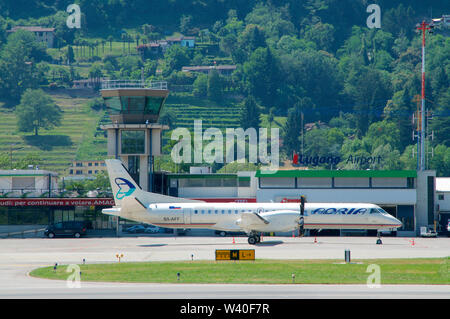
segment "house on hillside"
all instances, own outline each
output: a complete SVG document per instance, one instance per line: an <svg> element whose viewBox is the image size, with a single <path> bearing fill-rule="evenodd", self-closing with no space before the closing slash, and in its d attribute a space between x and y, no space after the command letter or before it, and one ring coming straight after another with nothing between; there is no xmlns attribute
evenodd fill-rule
<svg viewBox="0 0 450 319"><path fill-rule="evenodd" d="M432 25L437 26L442 26L448 28L450 28L450 15L444 15L440 18L434 19L432 19Z"/></svg>
<svg viewBox="0 0 450 319"><path fill-rule="evenodd" d="M158 42L152 42L150 43L142 44L137 47L137 50L143 60L150 58L156 58L163 54L163 49L162 45Z"/></svg>
<svg viewBox="0 0 450 319"><path fill-rule="evenodd" d="M313 129L317 129L328 128L328 126L323 122L319 120L318 122L306 123L304 126L305 130L308 131L312 130Z"/></svg>
<svg viewBox="0 0 450 319"><path fill-rule="evenodd" d="M194 48L195 46L195 37L189 36L183 36L171 38L166 39L167 44L170 46L174 44L179 44L184 47L190 48Z"/></svg>
<svg viewBox="0 0 450 319"><path fill-rule="evenodd" d="M105 78L88 78L90 79L85 79L73 80L73 84L72 89L97 89L101 86L101 82L107 79Z"/></svg>
<svg viewBox="0 0 450 319"><path fill-rule="evenodd" d="M13 33L17 31L18 30L25 30L34 33L38 42L42 42L42 43L46 44L47 48L52 48L54 47L55 37L55 33L54 35L55 28L46 28L39 26L18 26L11 28L13 29L6 31L9 33Z"/></svg>

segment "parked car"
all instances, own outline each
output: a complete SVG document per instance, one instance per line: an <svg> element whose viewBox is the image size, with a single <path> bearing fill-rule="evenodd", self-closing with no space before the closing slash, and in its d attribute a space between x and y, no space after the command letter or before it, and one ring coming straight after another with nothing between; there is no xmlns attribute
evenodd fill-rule
<svg viewBox="0 0 450 319"><path fill-rule="evenodd" d="M156 226L152 225L148 225L145 230L144 232L147 233L158 233L160 230L160 228Z"/></svg>
<svg viewBox="0 0 450 319"><path fill-rule="evenodd" d="M146 229L147 228L142 225L136 225L132 226L124 230L125 232L132 233L143 233Z"/></svg>
<svg viewBox="0 0 450 319"><path fill-rule="evenodd" d="M420 227L420 236L423 237L437 237L437 232L432 229L428 227Z"/></svg>
<svg viewBox="0 0 450 319"><path fill-rule="evenodd" d="M76 238L80 238L81 236L86 234L86 226L84 222L72 221L68 221L64 222L61 222L48 225L43 234L49 238L52 238L60 236L71 236Z"/></svg>

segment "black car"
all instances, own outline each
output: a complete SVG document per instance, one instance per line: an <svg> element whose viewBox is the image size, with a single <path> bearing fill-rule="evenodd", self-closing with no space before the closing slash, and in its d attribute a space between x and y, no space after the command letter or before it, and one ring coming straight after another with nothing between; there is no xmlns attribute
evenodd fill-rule
<svg viewBox="0 0 450 319"><path fill-rule="evenodd" d="M44 232L44 236L45 235L50 238L53 238L57 236L69 236L77 238L80 238L81 236L86 234L86 227L84 222L70 221L65 222L61 222L49 225Z"/></svg>

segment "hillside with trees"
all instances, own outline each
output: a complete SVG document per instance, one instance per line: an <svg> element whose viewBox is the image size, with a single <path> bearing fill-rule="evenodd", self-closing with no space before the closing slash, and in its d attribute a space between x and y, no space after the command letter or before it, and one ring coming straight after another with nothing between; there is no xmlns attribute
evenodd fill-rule
<svg viewBox="0 0 450 319"><path fill-rule="evenodd" d="M3 0L0 4L0 112L19 115L30 92L35 92L48 105L52 105L45 96L73 87L75 80L104 78L154 81L163 80L168 82L171 93L160 120L174 128L182 126L192 127L194 119L202 119L204 127L209 125L223 129L227 127L279 127L282 140L282 159L290 160L294 151L309 156L334 156L343 159L336 168L324 163L314 168L339 169L415 169L417 161L417 139L412 139L415 124L413 118L421 91L421 35L416 32L416 23L449 14L449 5L439 0L371 1L381 6L381 28L368 28L366 24L368 2L361 0L269 0L195 1L191 0L155 1L144 0L126 1L89 0L69 1L48 1ZM432 137L427 144L428 168L437 170L437 176L450 176L450 29L442 27L427 35L426 85L427 107L431 115L427 129ZM72 157L80 158L107 155L89 150L105 142L97 125L105 119L105 108L97 98L90 98L85 107L97 126L81 143ZM41 26L55 29L55 48L47 48L28 31L6 32L17 26ZM73 2L79 4L82 14L81 29L68 29L66 7ZM170 130L164 137L166 155L159 162L160 168L175 169L170 160ZM18 120L14 129L25 146L36 139L19 132L34 127ZM383 157L382 162L362 165L345 161L350 156ZM162 48L160 44L182 37L196 39L193 47L176 44ZM60 122L56 120L38 128L50 136ZM208 74L183 71L183 67L212 67ZM229 73L218 72L220 66L235 66ZM3 147L0 151L5 156L9 147ZM63 120L66 112L56 112ZM214 165L215 170L223 169L223 165Z"/></svg>

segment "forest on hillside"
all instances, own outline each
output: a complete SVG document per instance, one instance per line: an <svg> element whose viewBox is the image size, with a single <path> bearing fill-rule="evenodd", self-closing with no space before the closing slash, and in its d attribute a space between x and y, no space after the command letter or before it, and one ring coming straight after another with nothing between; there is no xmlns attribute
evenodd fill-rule
<svg viewBox="0 0 450 319"><path fill-rule="evenodd" d="M93 77L107 77L113 79L140 79L143 73L147 80L167 80L169 84L192 87L191 96L210 100L225 107L237 101L242 108L241 126L259 128L262 116L270 127L277 117L286 118L281 127L283 158L290 158L294 152L310 156L338 156L345 159L351 156L374 157L382 156L382 162L362 165L343 161L336 168L345 169L415 169L417 164L417 139L412 140L416 124L413 120L421 90L421 34L417 33L416 24L450 14L450 5L440 0L367 1L363 0L182 0L160 1L138 0L53 0L2 0L0 4L0 99L8 108L18 105L26 90L47 87L53 83L70 86L74 79ZM438 170L438 176L450 176L450 28L440 27L427 34L426 61L426 104L430 114L426 127L430 137L427 143L427 168ZM164 54L149 57L137 54L136 47L163 39L175 35L193 36L197 40L195 49L172 45ZM13 26L36 25L55 28L57 48L48 50L35 41L29 32L7 33ZM213 65L214 63L236 65L236 70L228 77L212 72L208 75L180 72L183 66ZM81 29L70 29L66 27L67 5L77 3L82 9ZM365 8L373 2L381 7L381 28L368 28L365 21L369 15ZM166 120L171 121L171 114L165 114ZM318 167L332 168L325 163ZM301 127L302 121L308 128Z"/></svg>

